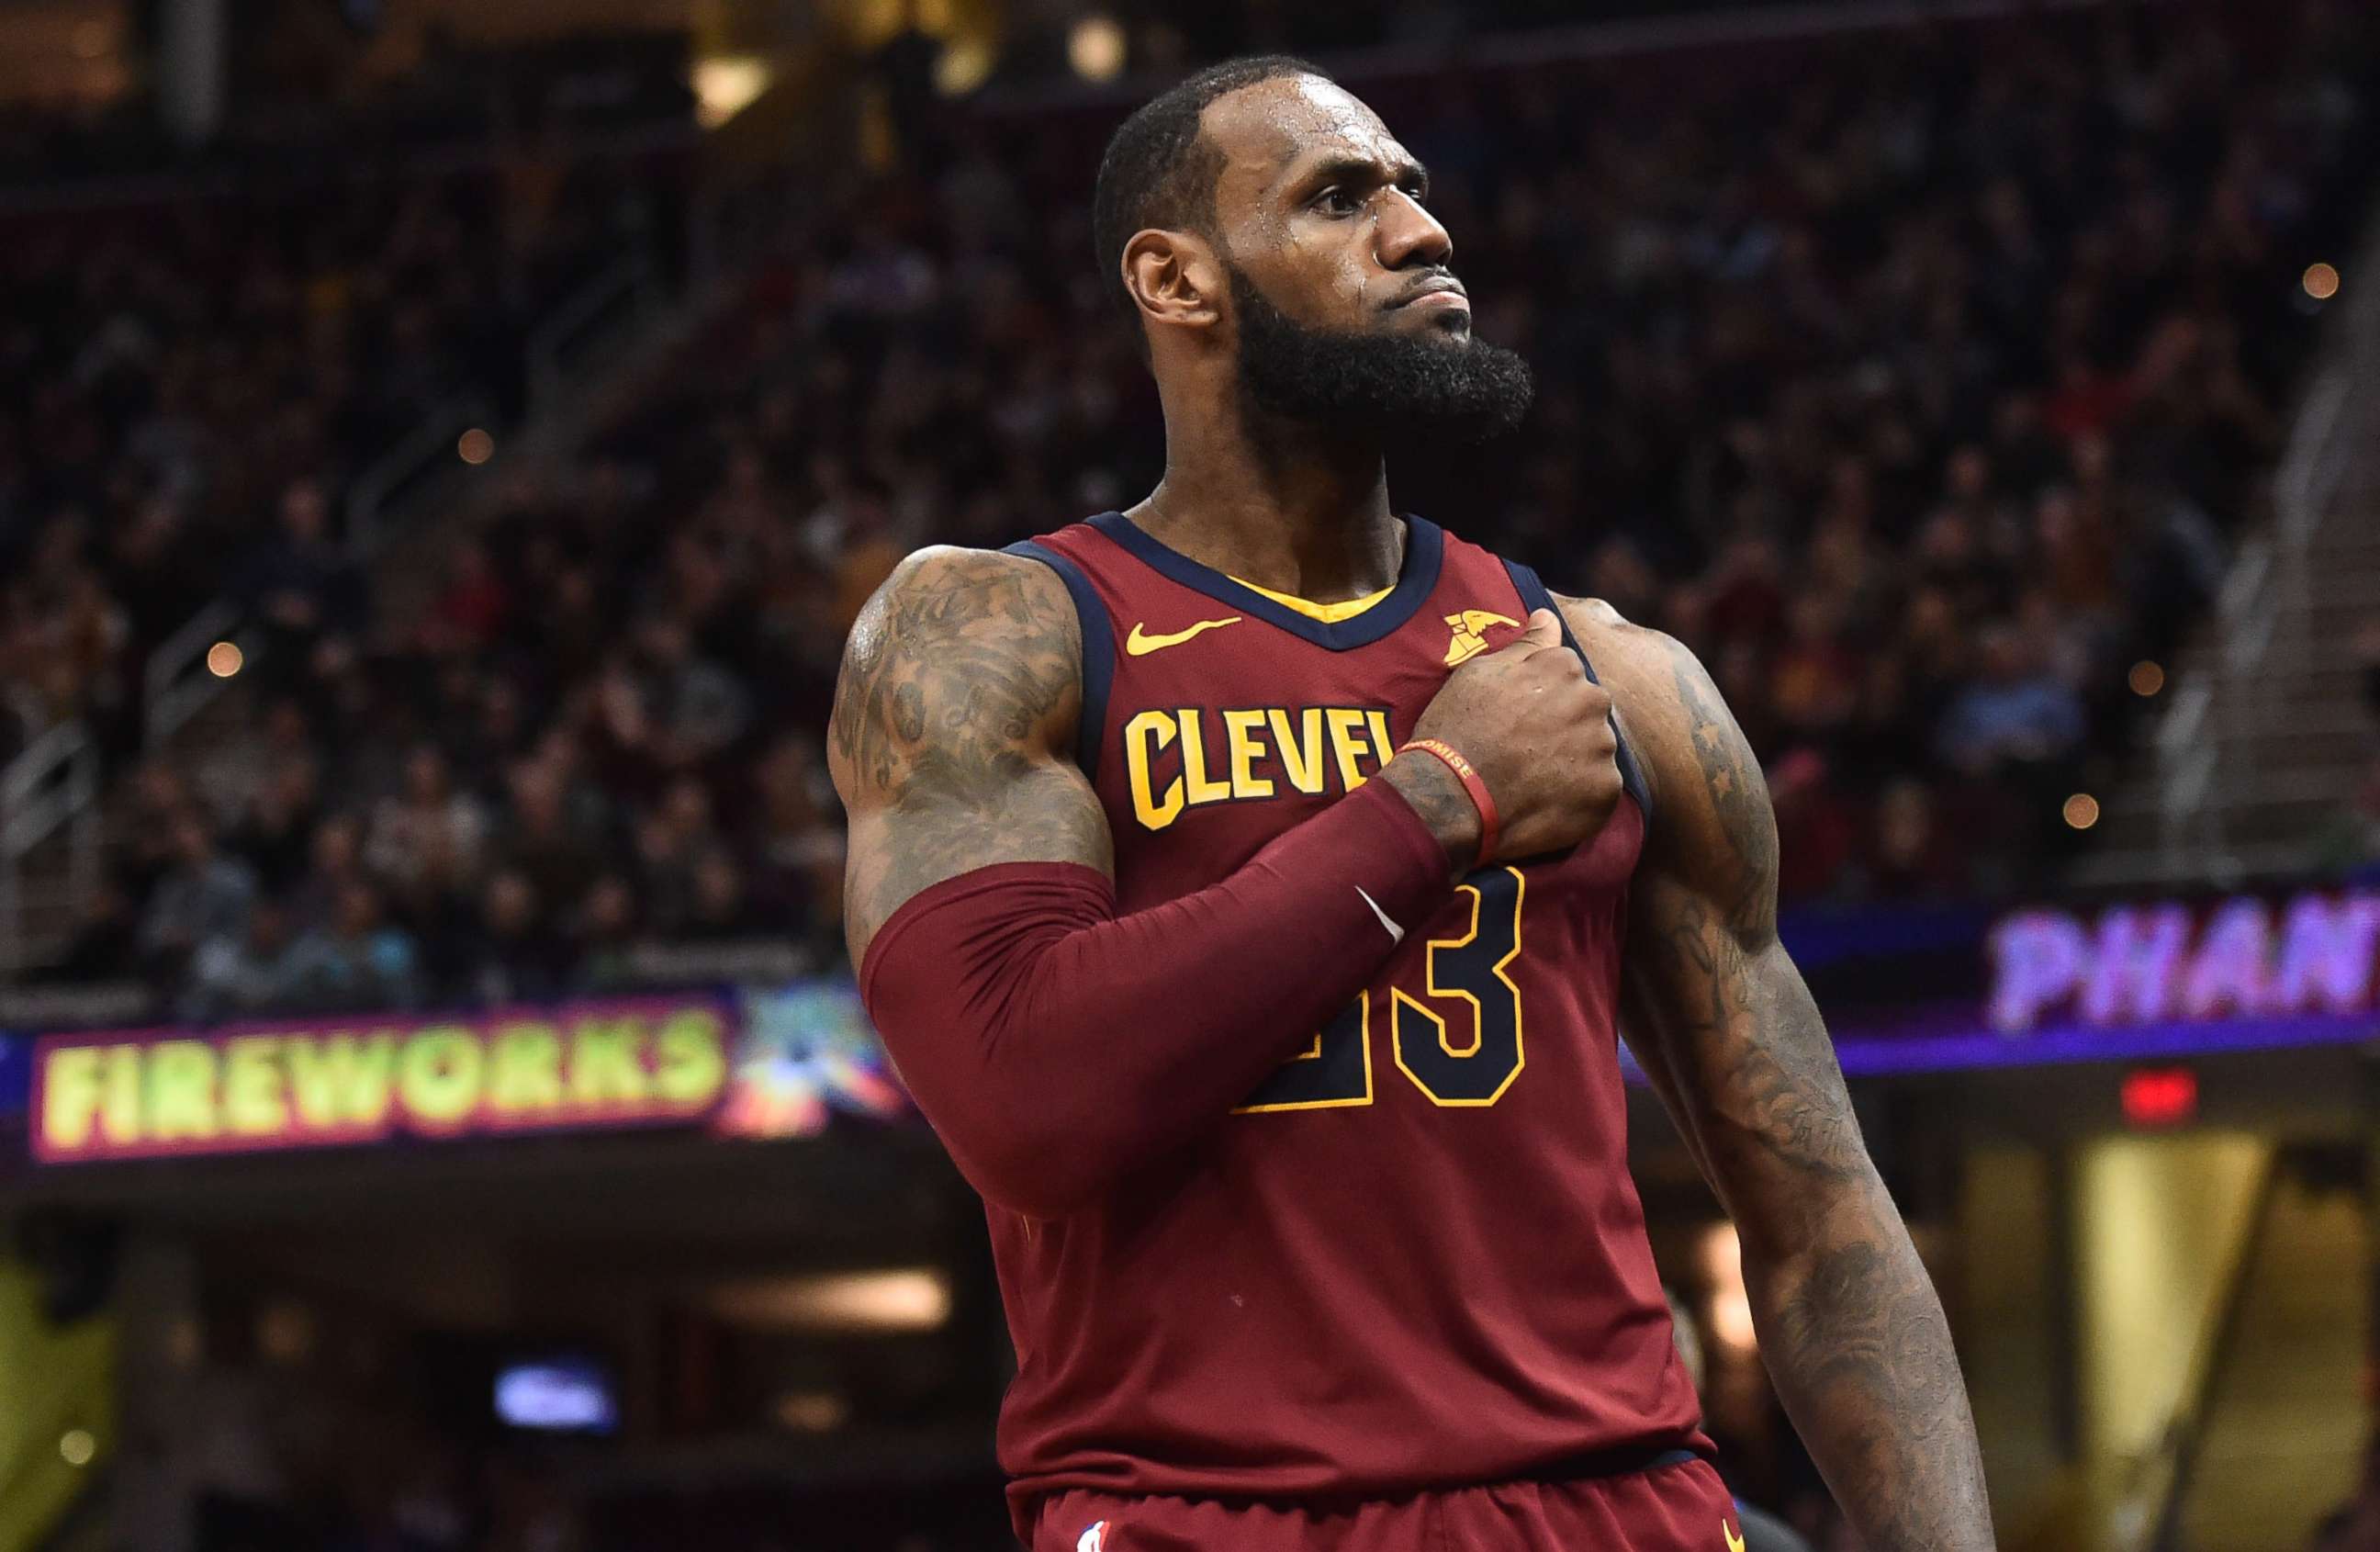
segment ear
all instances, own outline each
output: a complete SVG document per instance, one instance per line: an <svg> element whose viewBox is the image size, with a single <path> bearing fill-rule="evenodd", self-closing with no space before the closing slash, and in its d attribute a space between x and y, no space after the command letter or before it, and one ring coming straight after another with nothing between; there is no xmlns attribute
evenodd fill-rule
<svg viewBox="0 0 2380 1552"><path fill-rule="evenodd" d="M1146 322L1201 329L1211 326L1221 319L1225 273L1208 243L1190 233L1148 227L1135 234L1126 244L1122 258L1122 276L1127 290Z"/></svg>

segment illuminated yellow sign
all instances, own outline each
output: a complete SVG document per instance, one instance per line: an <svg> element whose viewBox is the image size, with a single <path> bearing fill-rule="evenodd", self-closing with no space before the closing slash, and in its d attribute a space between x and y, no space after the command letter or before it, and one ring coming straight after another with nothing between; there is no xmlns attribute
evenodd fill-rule
<svg viewBox="0 0 2380 1552"><path fill-rule="evenodd" d="M530 1012L512 1010L472 1018L371 1019L349 1023L245 1026L204 1035L156 1031L52 1038L36 1051L31 1132L34 1155L46 1163L372 1142L405 1134L431 1138L698 1120L719 1106L730 1081L731 1017L723 1005L705 1000L644 999L579 1003Z"/></svg>

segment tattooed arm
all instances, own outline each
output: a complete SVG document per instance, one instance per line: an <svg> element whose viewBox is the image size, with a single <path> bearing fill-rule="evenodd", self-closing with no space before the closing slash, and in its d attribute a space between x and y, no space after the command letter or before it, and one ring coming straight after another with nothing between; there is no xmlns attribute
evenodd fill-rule
<svg viewBox="0 0 2380 1552"><path fill-rule="evenodd" d="M1283 833L1227 879L1176 900L1119 915L1107 821L1094 790L1070 757L1082 700L1074 604L1052 572L1032 559L934 549L907 560L862 612L848 646L831 729L829 765L850 815L846 930L867 1003L910 1089L963 1170L987 1198L1031 1217L1060 1218L1100 1199L1130 1173L1220 1122L1364 987L1397 945L1393 922L1419 922L1448 897L1456 864L1477 849L1477 818L1462 788L1431 756L1401 756L1388 772Z"/></svg>
<svg viewBox="0 0 2380 1552"><path fill-rule="evenodd" d="M864 608L849 637L832 713L828 767L849 816L844 926L853 964L861 965L874 936L899 905L929 886L978 867L1013 861L1072 862L1111 874L1112 843L1099 801L1070 753L1081 703L1079 628L1070 598L1051 568L1033 560L990 552L936 547L908 557Z"/></svg>
<svg viewBox="0 0 2380 1552"><path fill-rule="evenodd" d="M1621 1011L1628 1040L1737 1227L1762 1352L1781 1397L1820 1470L1870 1552L1971 1552L1994 1546L1979 1452L1960 1370L1941 1306L1898 1212L1867 1154L1819 1011L1776 935L1777 832L1761 770L1708 676L1691 652L1666 636L1632 626L1595 600L1562 600L1572 625L1608 682L1656 794L1656 817L1633 888Z"/></svg>

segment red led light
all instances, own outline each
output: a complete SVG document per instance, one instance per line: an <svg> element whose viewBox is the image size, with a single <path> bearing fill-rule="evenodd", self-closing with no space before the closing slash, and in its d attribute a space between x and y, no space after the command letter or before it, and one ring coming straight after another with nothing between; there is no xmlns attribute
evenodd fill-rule
<svg viewBox="0 0 2380 1552"><path fill-rule="evenodd" d="M2136 1128L2157 1129L2184 1126L2195 1120L2198 1112L2198 1082L2194 1070L2183 1067L2137 1069L2125 1074L2119 1095L2126 1122Z"/></svg>

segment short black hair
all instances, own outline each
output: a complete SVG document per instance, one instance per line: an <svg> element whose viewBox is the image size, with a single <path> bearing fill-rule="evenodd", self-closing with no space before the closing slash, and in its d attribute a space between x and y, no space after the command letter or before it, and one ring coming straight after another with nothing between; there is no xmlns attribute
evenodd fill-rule
<svg viewBox="0 0 2380 1552"><path fill-rule="evenodd" d="M1128 315L1138 312L1120 277L1121 261L1125 245L1135 232L1152 227L1213 232L1215 189L1224 164L1220 152L1201 137L1201 115L1208 105L1230 92L1275 79L1303 75L1330 81L1328 72L1301 58L1279 54L1236 57L1201 69L1142 105L1117 128L1104 151L1095 186L1092 214L1097 258L1105 274L1114 281Z"/></svg>

